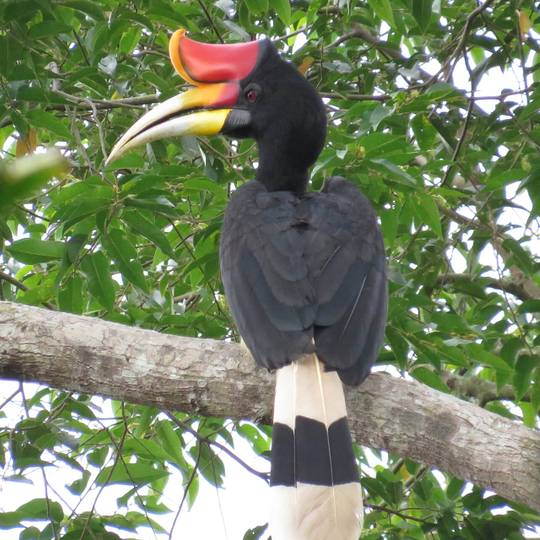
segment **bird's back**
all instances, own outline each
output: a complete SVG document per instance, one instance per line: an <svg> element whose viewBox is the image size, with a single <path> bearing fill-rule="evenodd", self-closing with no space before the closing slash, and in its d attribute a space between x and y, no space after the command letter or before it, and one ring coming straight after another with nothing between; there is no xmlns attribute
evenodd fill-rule
<svg viewBox="0 0 540 540"><path fill-rule="evenodd" d="M328 368L337 370L343 381L349 384L358 384L368 375L382 341L386 311L386 285L384 247L375 214L369 202L353 184L341 178L331 178L321 192L297 194L287 191L270 192L259 182L249 182L234 192L226 212L221 244L221 271L227 298L243 339L259 364L271 369L282 367L304 354L315 352Z"/></svg>

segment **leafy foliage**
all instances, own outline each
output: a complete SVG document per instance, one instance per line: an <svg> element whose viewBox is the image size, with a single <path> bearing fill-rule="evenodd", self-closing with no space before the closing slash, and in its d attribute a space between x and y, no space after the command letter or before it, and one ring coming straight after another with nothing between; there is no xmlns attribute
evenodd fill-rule
<svg viewBox="0 0 540 540"><path fill-rule="evenodd" d="M391 301L386 346L378 361L443 392L450 392L531 427L537 426L540 406L540 275L538 238L540 203L539 44L540 21L532 0L364 0L342 2L271 0L150 0L8 0L0 5L0 250L0 298L93 316L174 334L224 339L236 337L219 281L217 245L222 217L231 188L251 178L257 155L252 142L186 139L161 141L104 168L106 154L120 134L141 114L141 107L168 98L183 88L166 55L169 33L182 25L199 41L238 41L265 34L299 66L327 100L330 121L327 145L313 171L312 186L317 190L328 175L343 175L357 183L374 204L381 218L389 258ZM160 537L162 516L179 509L168 508L160 498L173 468L181 473L185 495L177 505L193 505L202 479L220 487L225 473L216 442L231 449L237 436L247 439L256 453L265 456L269 446L268 427L183 416L167 417L153 409L121 403L102 405L90 397L43 388L28 396L23 386L4 405L22 397L23 412L4 419L0 457L10 481L23 481L32 470L41 470L47 486L47 471L54 463L74 473L67 489L84 501L95 501L111 486L125 486L113 512L100 514L92 504L70 510L50 489L45 498L32 498L0 516L0 528L17 528L22 539L130 538L148 526ZM518 539L540 519L526 508L399 457L359 450L368 512L364 539ZM60 160L44 161L41 151L54 146L71 165L67 172ZM245 538L265 538L264 525L247 531Z"/></svg>

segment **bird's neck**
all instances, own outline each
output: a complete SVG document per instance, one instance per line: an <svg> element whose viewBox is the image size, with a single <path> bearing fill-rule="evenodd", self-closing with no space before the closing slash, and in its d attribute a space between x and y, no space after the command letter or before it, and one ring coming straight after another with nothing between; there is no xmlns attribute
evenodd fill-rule
<svg viewBox="0 0 540 540"><path fill-rule="evenodd" d="M296 159L292 158L285 151L275 144L261 144L259 141L259 164L256 176L256 180L262 183L268 191L289 191L300 194L305 192L307 188L309 177L308 171L309 165L305 166Z"/></svg>

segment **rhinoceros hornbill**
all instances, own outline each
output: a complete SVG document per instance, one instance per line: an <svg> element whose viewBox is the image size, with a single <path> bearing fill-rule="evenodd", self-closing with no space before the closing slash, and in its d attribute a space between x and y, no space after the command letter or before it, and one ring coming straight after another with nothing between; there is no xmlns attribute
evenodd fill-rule
<svg viewBox="0 0 540 540"><path fill-rule="evenodd" d="M355 185L338 176L328 179L320 192L308 192L308 171L323 147L326 133L325 106L315 90L293 65L281 59L274 45L268 40L228 45L203 44L187 38L181 29L170 38L170 57L177 72L195 87L152 108L127 131L112 150L109 162L134 147L168 136L225 134L234 138L255 138L260 158L254 179L233 191L225 214L220 245L221 274L228 303L242 337L258 364L277 372L272 446L270 528L273 540L356 540L360 533L363 513L358 471L346 417L346 408L341 382L357 386L368 374L382 342L387 308L386 264L382 239L374 210Z"/></svg>

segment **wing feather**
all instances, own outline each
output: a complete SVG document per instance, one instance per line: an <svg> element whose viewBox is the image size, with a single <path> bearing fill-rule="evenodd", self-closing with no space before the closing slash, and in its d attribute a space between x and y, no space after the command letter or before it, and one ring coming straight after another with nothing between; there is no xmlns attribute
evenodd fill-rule
<svg viewBox="0 0 540 540"><path fill-rule="evenodd" d="M375 360L383 338L387 302L385 257L382 238L375 214L369 202L354 185L341 178L331 178L321 192L298 196L290 192L267 192L263 185L257 182L248 183L234 193L226 213L221 242L221 269L226 294L241 334L256 360L263 366L277 368L287 364L300 355L313 352L313 341L317 353L328 369L336 369L345 383L358 384L366 376Z"/></svg>

